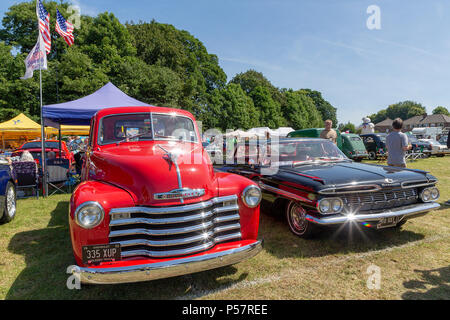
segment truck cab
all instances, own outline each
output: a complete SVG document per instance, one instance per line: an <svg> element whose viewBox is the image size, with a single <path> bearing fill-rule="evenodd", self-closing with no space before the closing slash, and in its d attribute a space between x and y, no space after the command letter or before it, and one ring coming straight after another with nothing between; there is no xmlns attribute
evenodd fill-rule
<svg viewBox="0 0 450 320"><path fill-rule="evenodd" d="M261 199L261 190L253 181L238 175L214 171L209 155L203 148L198 128L192 114L184 110L158 107L125 107L100 110L92 119L89 142L82 170L82 182L75 190L71 198L69 222L73 250L81 282L101 284L145 281L192 273L233 264L256 255L262 248L262 241L257 239L259 223L259 206Z"/></svg>

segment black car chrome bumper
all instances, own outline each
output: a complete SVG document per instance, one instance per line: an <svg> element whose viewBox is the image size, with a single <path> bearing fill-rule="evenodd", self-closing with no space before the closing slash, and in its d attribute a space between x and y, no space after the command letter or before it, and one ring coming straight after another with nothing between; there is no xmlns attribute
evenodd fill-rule
<svg viewBox="0 0 450 320"><path fill-rule="evenodd" d="M393 209L388 211L384 211L379 213L373 213L361 214L357 213L351 214L342 214L326 216L317 217L310 215L306 215L306 219L311 222L318 225L331 225L344 224L350 222L360 222L379 221L385 218L396 217L404 217L401 219L408 219L422 215L423 215L432 210L438 209L441 205L435 202L430 203L421 203Z"/></svg>
<svg viewBox="0 0 450 320"><path fill-rule="evenodd" d="M97 284L111 284L136 282L153 280L189 274L230 265L234 264L254 256L262 250L263 241L255 241L255 242L236 248L213 253L190 257L176 259L162 262L125 267L97 268L85 268L77 267L72 270L72 274L78 274L82 283Z"/></svg>

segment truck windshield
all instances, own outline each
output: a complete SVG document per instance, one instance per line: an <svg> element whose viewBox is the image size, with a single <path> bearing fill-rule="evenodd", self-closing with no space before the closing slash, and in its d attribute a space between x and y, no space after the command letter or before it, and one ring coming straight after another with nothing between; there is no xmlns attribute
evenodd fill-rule
<svg viewBox="0 0 450 320"><path fill-rule="evenodd" d="M123 142L153 140L176 140L197 142L197 138L193 122L190 118L176 115L168 114L134 113L136 114L122 114L106 116L101 119L99 125L98 145L103 145Z"/></svg>

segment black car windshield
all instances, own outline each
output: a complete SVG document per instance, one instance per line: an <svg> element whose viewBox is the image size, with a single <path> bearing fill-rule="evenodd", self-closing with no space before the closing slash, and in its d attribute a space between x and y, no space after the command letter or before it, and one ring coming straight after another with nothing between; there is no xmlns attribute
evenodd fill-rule
<svg viewBox="0 0 450 320"><path fill-rule="evenodd" d="M281 166L286 165L299 165L303 164L324 162L341 161L349 161L349 159L339 150L335 144L330 141L316 139L318 140L314 140L280 141L280 143L266 146L263 158L263 164L276 163Z"/></svg>
<svg viewBox="0 0 450 320"><path fill-rule="evenodd" d="M385 143L386 141L386 135L378 134L377 136L379 137L381 141Z"/></svg>
<svg viewBox="0 0 450 320"><path fill-rule="evenodd" d="M41 141L33 141L24 144L21 149L40 149L41 147ZM46 140L45 145L46 148L59 149L59 142L51 141L47 141Z"/></svg>

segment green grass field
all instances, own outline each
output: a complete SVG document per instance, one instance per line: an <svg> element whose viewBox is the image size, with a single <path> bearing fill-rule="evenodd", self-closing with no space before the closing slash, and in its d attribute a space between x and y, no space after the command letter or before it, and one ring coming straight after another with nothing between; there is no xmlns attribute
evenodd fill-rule
<svg viewBox="0 0 450 320"><path fill-rule="evenodd" d="M71 248L67 217L70 195L55 195L45 199L33 199L19 200L17 216L10 224L0 225L0 299L7 299L450 299L450 207L446 206L425 216L408 221L401 230L368 230L336 233L331 231L311 240L303 240L292 235L282 219L268 213L262 213L259 236L265 240L265 248L259 255L236 265L185 276L143 283L99 286L82 286L81 290L69 290L66 286L68 266L74 264ZM441 158L429 158L410 163L408 167L427 170L439 178L439 186L441 193L440 204L450 199L450 157ZM381 272L380 289L368 289L367 282L369 277L368 268L373 265L379 267Z"/></svg>

